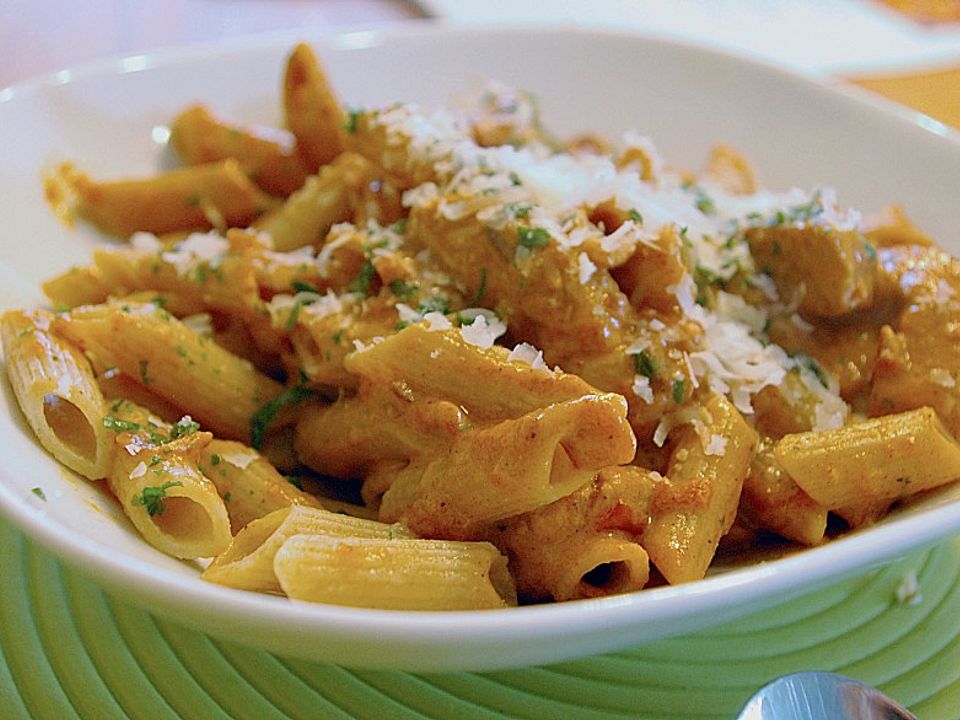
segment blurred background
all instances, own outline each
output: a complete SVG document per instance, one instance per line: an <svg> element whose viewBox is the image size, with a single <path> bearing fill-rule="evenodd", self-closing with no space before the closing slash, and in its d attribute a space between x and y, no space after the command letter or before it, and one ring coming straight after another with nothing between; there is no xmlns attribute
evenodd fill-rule
<svg viewBox="0 0 960 720"><path fill-rule="evenodd" d="M388 27L399 22L445 22L451 24L554 24L642 30L716 45L807 71L846 78L907 104L951 125L960 126L960 0L594 0L229 0L87 0L81 4L69 0L1 0L0 5L0 88L98 58L141 53L164 47L238 39L250 34L290 30L306 26L331 32Z"/></svg>

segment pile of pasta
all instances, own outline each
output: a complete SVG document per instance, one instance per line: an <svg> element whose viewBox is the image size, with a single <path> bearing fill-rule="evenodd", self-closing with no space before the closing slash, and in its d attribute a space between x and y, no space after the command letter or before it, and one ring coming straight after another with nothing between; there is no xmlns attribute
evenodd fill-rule
<svg viewBox="0 0 960 720"><path fill-rule="evenodd" d="M0 322L7 372L25 416L43 446L80 476L105 483L145 541L177 558L212 558L202 576L213 583L325 603L422 610L498 608L518 603L593 597L703 579L721 543L776 535L800 546L818 545L838 523L851 529L873 522L909 497L960 477L957 322L960 267L893 206L870 220L839 206L829 188L772 193L758 189L751 168L734 150L719 146L697 174L666 166L648 138L629 133L616 147L593 135L561 141L544 130L532 95L494 84L458 111L401 104L351 111L341 105L310 48L300 44L289 57L283 87L284 130L231 126L198 104L172 121L170 140L185 166L147 179L98 182L67 163L47 177L47 197L64 219L80 218L118 239L95 250L91 266L71 269L43 286L54 310L8 310Z"/></svg>

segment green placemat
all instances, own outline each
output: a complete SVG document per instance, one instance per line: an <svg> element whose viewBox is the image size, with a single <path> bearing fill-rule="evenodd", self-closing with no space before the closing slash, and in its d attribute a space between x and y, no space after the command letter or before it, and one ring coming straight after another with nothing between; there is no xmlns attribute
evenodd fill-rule
<svg viewBox="0 0 960 720"><path fill-rule="evenodd" d="M550 666L481 674L418 675L394 672L350 670L329 664L292 660L209 637L157 618L109 595L0 521L0 718L111 720L115 718L169 719L394 718L678 718L732 718L755 689L778 675L798 670L821 669L837 671L883 688L923 718L949 720L960 716L960 539L914 554L883 569L710 630L618 652ZM896 589L912 571L919 581L919 602L898 602Z"/></svg>

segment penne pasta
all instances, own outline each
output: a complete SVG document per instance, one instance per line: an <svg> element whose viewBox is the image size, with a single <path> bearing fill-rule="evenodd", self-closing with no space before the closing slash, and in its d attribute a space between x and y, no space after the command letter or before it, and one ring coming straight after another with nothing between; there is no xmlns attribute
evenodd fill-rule
<svg viewBox="0 0 960 720"><path fill-rule="evenodd" d="M194 105L178 115L171 125L170 141L180 158L189 166L233 159L240 164L246 174L265 192L285 196L302 186L307 176L306 169L296 153L292 136L279 129L230 126L216 118L202 105Z"/></svg>
<svg viewBox="0 0 960 720"><path fill-rule="evenodd" d="M95 480L104 478L111 463L112 441L102 424L106 409L103 397L89 363L72 343L53 334L49 328L50 316L45 313L27 314L21 311L7 311L0 319L0 332L7 374L19 405L28 423L42 446L63 464L88 479Z"/></svg>
<svg viewBox="0 0 960 720"><path fill-rule="evenodd" d="M279 593L281 589L274 572L274 558L285 541L297 534L318 535L336 538L349 537L379 538L384 539L414 537L400 524L388 524L349 516L303 505L292 505L272 512L249 523L233 539L226 551L216 558L203 573L203 578L209 581L237 588Z"/></svg>
<svg viewBox="0 0 960 720"><path fill-rule="evenodd" d="M921 409L871 419L835 430L817 433L800 433L784 436L775 447L777 461L809 496L831 510L895 501L960 478L960 444L948 433L932 408Z"/></svg>
<svg viewBox="0 0 960 720"><path fill-rule="evenodd" d="M757 433L748 426L736 408L724 396L714 395L704 406L708 420L700 432L692 425L684 426L674 444L667 473L669 481L660 485L653 503L651 522L644 534L643 544L655 566L671 584L694 581L703 578L715 553L720 539L730 528L735 520L742 486L758 443ZM718 452L706 452L714 444L723 448Z"/></svg>
<svg viewBox="0 0 960 720"><path fill-rule="evenodd" d="M308 45L301 43L295 47L288 60L283 85L283 103L286 125L296 138L297 148L309 172L316 172L321 166L331 162L343 149L341 136L344 114L316 57Z"/></svg>
<svg viewBox="0 0 960 720"><path fill-rule="evenodd" d="M359 156L345 152L330 164L320 169L319 174L308 177L301 188L295 192L274 212L262 218L253 226L270 236L274 251L287 252L304 246L320 244L334 224L348 220L350 213L350 197L357 193L366 176L367 163Z"/></svg>
<svg viewBox="0 0 960 720"><path fill-rule="evenodd" d="M516 604L516 599L504 557L490 543L468 543L411 539L333 538L317 535L298 534L286 540L275 555L274 571L285 594L292 599L343 605L400 610L438 611L494 609Z"/></svg>
<svg viewBox="0 0 960 720"><path fill-rule="evenodd" d="M103 365L116 367L129 377L136 378L153 392L187 411L219 436L247 441L252 437L251 420L268 402L277 398L283 390L282 386L260 373L247 361L238 358L192 330L155 305L110 305L86 306L59 317L53 322L55 330L98 358Z"/></svg>
<svg viewBox="0 0 960 720"><path fill-rule="evenodd" d="M69 165L62 165L56 172L56 181L67 187L66 194L75 197L74 212L107 234L125 238L138 231L164 233L182 230L206 230L212 228L245 227L275 204L249 180L235 160L226 161L173 170L150 179L98 182Z"/></svg>
<svg viewBox="0 0 960 720"><path fill-rule="evenodd" d="M231 530L234 535L250 522L281 508L301 504L321 508L323 504L312 495L305 492L278 472L268 460L255 450L239 442L213 439L200 450L198 463L204 475L212 481L225 504L230 520Z"/></svg>
<svg viewBox="0 0 960 720"><path fill-rule="evenodd" d="M642 589L649 578L649 558L642 546L642 536L649 520L651 504L657 483L664 480L658 474L633 466L603 468L594 480L566 497L530 512L495 523L488 531L488 539L508 554L519 592L524 597L559 601L603 596Z"/></svg>
<svg viewBox="0 0 960 720"><path fill-rule="evenodd" d="M465 430L446 453L424 458L399 472L382 498L379 517L386 522L401 521L421 536L464 540L476 538L491 523L551 503L589 482L603 466L628 462L635 453L635 440L625 418L626 405L618 395L590 395L567 402L551 405L518 418L483 428Z"/></svg>
<svg viewBox="0 0 960 720"><path fill-rule="evenodd" d="M211 557L223 551L231 540L229 517L215 487L199 470L197 464L201 448L210 442L212 435L198 431L199 426L186 416L171 426L130 402L121 402L103 424L114 434L115 454L107 478L108 485L128 517L147 542L163 552L178 558Z"/></svg>

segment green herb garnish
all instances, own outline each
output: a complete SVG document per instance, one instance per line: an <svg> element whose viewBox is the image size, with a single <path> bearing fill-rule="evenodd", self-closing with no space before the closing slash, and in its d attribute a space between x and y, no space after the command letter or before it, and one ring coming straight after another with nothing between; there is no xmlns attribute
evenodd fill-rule
<svg viewBox="0 0 960 720"><path fill-rule="evenodd" d="M139 360L139 373L141 380L144 385L149 385L152 381L148 376L148 370L149 360Z"/></svg>
<svg viewBox="0 0 960 720"><path fill-rule="evenodd" d="M199 430L200 426L197 422L193 421L190 416L184 416L171 427L170 438L172 440L191 435Z"/></svg>
<svg viewBox="0 0 960 720"><path fill-rule="evenodd" d="M437 312L444 314L449 313L449 300L445 297L440 295L436 295L422 300L418 305L416 311L422 316L432 312Z"/></svg>
<svg viewBox="0 0 960 720"><path fill-rule="evenodd" d="M349 109L342 128L349 134L354 134L357 132L359 119L363 113L363 109Z"/></svg>
<svg viewBox="0 0 960 720"><path fill-rule="evenodd" d="M144 488L140 495L135 495L132 500L133 506L142 506L146 508L149 516L161 515L164 511L164 507L163 500L166 495L166 491L171 487L182 486L182 482L176 481L169 481L160 486L149 486Z"/></svg>
<svg viewBox="0 0 960 720"><path fill-rule="evenodd" d="M685 379L681 378L675 378L672 382L672 399L677 404L681 404L684 399L686 383Z"/></svg>
<svg viewBox="0 0 960 720"><path fill-rule="evenodd" d="M659 369L659 364L643 350L633 356L636 372L650 379L656 375Z"/></svg>
<svg viewBox="0 0 960 720"><path fill-rule="evenodd" d="M351 292L355 292L365 294L369 291L375 272L375 268L371 262L367 261L361 267L357 275L349 284L347 289Z"/></svg>
<svg viewBox="0 0 960 720"><path fill-rule="evenodd" d="M390 291L401 300L406 301L413 299L419 291L419 284L408 282L402 279L394 279L389 284Z"/></svg>
<svg viewBox="0 0 960 720"><path fill-rule="evenodd" d="M281 409L288 406L296 405L315 395L315 391L303 384L286 389L277 396L260 407L250 420L251 442L252 447L259 450L262 446L267 430Z"/></svg>
<svg viewBox="0 0 960 720"><path fill-rule="evenodd" d="M291 284L292 289L296 292L308 292L320 294L319 289L313 285L304 281L298 280L294 280Z"/></svg>
<svg viewBox="0 0 960 720"><path fill-rule="evenodd" d="M111 416L105 416L103 419L103 426L107 429L116 432L134 432L138 431L142 428L138 423L124 420Z"/></svg>
<svg viewBox="0 0 960 720"><path fill-rule="evenodd" d="M521 226L517 228L517 233L520 245L526 248L531 249L543 247L547 245L550 237L548 231L542 228L526 227Z"/></svg>
<svg viewBox="0 0 960 720"><path fill-rule="evenodd" d="M479 285L474 296L474 302L479 303L482 299L485 293L488 275L488 270L485 266L481 268Z"/></svg>

